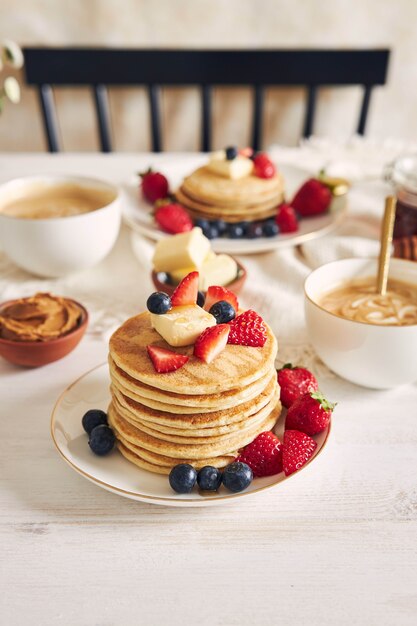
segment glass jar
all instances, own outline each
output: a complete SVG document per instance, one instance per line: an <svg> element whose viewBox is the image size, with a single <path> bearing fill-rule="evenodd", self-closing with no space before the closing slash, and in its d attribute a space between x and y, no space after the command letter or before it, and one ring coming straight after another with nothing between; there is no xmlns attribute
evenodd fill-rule
<svg viewBox="0 0 417 626"><path fill-rule="evenodd" d="M413 235L417 235L417 153L402 155L385 168L385 180L391 183L397 199L396 213L393 238L409 237Z"/></svg>

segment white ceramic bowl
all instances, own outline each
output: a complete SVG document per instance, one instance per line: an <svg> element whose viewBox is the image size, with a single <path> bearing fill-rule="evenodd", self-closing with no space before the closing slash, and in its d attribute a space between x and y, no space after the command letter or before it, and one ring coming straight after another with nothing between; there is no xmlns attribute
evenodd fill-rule
<svg viewBox="0 0 417 626"><path fill-rule="evenodd" d="M31 219L11 217L0 213L0 245L4 252L20 267L35 274L46 277L57 277L88 268L98 263L111 251L119 232L121 218L120 193L116 186L97 179L78 176L31 176L12 180L0 186L0 202L5 195L10 196L38 183L52 185L70 183L89 188L96 188L111 192L113 199L109 204L93 211L73 216L38 219Z"/></svg>
<svg viewBox="0 0 417 626"><path fill-rule="evenodd" d="M377 260L370 259L352 258L329 263L318 268L309 275L305 283L305 311L307 328L311 342L320 357L335 373L356 384L377 389L386 389L417 381L417 325L403 326L379 326L341 318L319 306L317 302L324 293L341 282L349 279L376 276L377 270ZM415 285L417 290L417 263L399 259L391 259L389 277Z"/></svg>

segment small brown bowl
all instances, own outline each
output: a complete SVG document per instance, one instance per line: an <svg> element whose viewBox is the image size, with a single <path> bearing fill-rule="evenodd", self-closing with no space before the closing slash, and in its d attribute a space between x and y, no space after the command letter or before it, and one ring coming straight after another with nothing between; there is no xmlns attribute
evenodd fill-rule
<svg viewBox="0 0 417 626"><path fill-rule="evenodd" d="M239 294L242 289L247 277L247 272L243 265L235 258L233 257L237 264L238 268L238 272L236 278L231 282L224 286L228 289L234 292L236 295ZM157 272L153 269L151 276L153 282L157 290L158 291L162 291L166 293L171 296L175 289L177 285L169 282L162 281L159 277L164 272Z"/></svg>
<svg viewBox="0 0 417 626"><path fill-rule="evenodd" d="M4 339L0 337L0 356L14 364L27 367L39 367L60 359L67 355L78 345L86 330L88 323L88 313L84 306L77 301L72 300L82 311L81 319L79 325L73 330L65 335L49 341L16 341ZM13 300L1 304L0 309L6 305L13 303Z"/></svg>

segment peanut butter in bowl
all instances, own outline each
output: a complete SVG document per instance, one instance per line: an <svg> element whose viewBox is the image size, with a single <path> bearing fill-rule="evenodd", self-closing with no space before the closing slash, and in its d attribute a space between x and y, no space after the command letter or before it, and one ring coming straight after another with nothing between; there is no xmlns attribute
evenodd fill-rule
<svg viewBox="0 0 417 626"><path fill-rule="evenodd" d="M21 298L5 304L0 310L0 337L9 341L24 342L47 342L66 335L74 330L79 326L83 316L83 311L77 303L69 299L47 293L38 293L33 296L26 298Z"/></svg>

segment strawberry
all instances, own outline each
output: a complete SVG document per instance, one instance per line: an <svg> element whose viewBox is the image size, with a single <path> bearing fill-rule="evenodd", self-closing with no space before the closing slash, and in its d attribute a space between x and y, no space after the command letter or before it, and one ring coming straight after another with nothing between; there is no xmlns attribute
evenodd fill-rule
<svg viewBox="0 0 417 626"><path fill-rule="evenodd" d="M254 310L247 310L230 322L230 332L228 340L229 344L250 346L253 347L263 347L267 339L267 334L265 325L263 320Z"/></svg>
<svg viewBox="0 0 417 626"><path fill-rule="evenodd" d="M306 369L301 367L294 367L289 363L283 366L278 372L277 376L280 387L281 388L280 399L283 405L288 409L293 403L293 402L301 396L309 391L318 391L318 382L312 373Z"/></svg>
<svg viewBox="0 0 417 626"><path fill-rule="evenodd" d="M198 338L194 346L194 355L207 363L211 363L223 350L227 344L230 328L229 324L218 324L218 325L205 329Z"/></svg>
<svg viewBox="0 0 417 626"><path fill-rule="evenodd" d="M193 271L183 278L182 280L175 289L171 297L171 301L172 307L196 304L198 295L199 275L198 271Z"/></svg>
<svg viewBox="0 0 417 626"><path fill-rule="evenodd" d="M318 215L327 211L330 205L332 197L330 189L318 179L312 178L304 183L297 192L292 200L291 205L300 216L307 217Z"/></svg>
<svg viewBox="0 0 417 626"><path fill-rule="evenodd" d="M245 148L239 150L239 155L247 158L251 158L253 156L254 152L253 148L249 147L245 147Z"/></svg>
<svg viewBox="0 0 417 626"><path fill-rule="evenodd" d="M232 292L224 287L218 286L210 286L207 291L204 307L205 310L209 311L213 304L220 301L226 301L232 305L236 312L238 311L238 301L236 295Z"/></svg>
<svg viewBox="0 0 417 626"><path fill-rule="evenodd" d="M296 232L299 227L297 217L293 207L285 203L283 203L278 207L278 211L275 220L282 234Z"/></svg>
<svg viewBox="0 0 417 626"><path fill-rule="evenodd" d="M244 462L252 469L254 477L270 476L282 472L282 443L272 431L266 431L261 433L248 445L243 449L235 460L237 462Z"/></svg>
<svg viewBox="0 0 417 626"><path fill-rule="evenodd" d="M169 188L168 182L165 176L158 172L153 172L150 167L147 171L140 175L142 180L142 193L145 199L152 203L153 203L157 200L165 198L168 196Z"/></svg>
<svg viewBox="0 0 417 626"><path fill-rule="evenodd" d="M298 430L308 435L312 436L321 432L328 426L335 404L327 401L319 391L310 391L297 399L289 408L286 417L285 428Z"/></svg>
<svg viewBox="0 0 417 626"><path fill-rule="evenodd" d="M256 153L253 158L254 168L254 175L261 178L267 179L271 178L276 174L276 170L275 166L266 153Z"/></svg>
<svg viewBox="0 0 417 626"><path fill-rule="evenodd" d="M172 234L176 234L192 230L193 226L193 222L185 209L180 204L174 203L169 203L165 204L162 204L156 208L155 215L155 219L162 230Z"/></svg>
<svg viewBox="0 0 417 626"><path fill-rule="evenodd" d="M174 371L182 367L189 359L189 357L154 345L147 345L147 351L156 371L160 373L165 373Z"/></svg>
<svg viewBox="0 0 417 626"><path fill-rule="evenodd" d="M310 437L304 433L294 430L286 430L284 433L284 438L282 455L283 469L286 476L288 476L303 467L313 455L318 444Z"/></svg>

